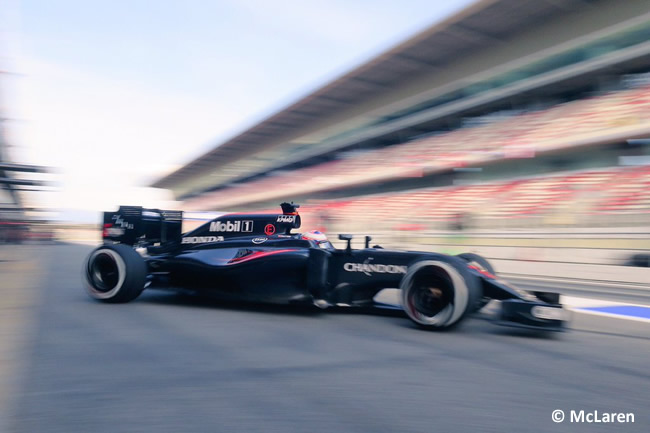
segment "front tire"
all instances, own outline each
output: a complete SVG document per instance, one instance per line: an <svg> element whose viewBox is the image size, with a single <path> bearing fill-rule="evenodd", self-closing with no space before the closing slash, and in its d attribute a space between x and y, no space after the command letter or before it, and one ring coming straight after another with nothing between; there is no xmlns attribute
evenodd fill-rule
<svg viewBox="0 0 650 433"><path fill-rule="evenodd" d="M85 262L83 276L87 293L93 298L103 302L112 303L123 303L132 301L140 295L144 288L147 274L147 267L143 258L129 246L118 244L105 244L92 251Z"/></svg>
<svg viewBox="0 0 650 433"><path fill-rule="evenodd" d="M469 273L464 267L443 261L435 260L423 260L410 266L400 285L402 300L402 305L409 318L423 329L438 330L449 328L456 325L465 317L467 313L473 311L482 296L482 287L477 278Z"/></svg>

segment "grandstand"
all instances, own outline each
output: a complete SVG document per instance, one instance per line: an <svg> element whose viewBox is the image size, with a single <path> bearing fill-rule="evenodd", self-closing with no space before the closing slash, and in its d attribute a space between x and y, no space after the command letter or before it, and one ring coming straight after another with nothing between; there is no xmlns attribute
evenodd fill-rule
<svg viewBox="0 0 650 433"><path fill-rule="evenodd" d="M351 220L361 229L371 223L374 230L422 230L460 228L502 228L584 226L647 226L650 219L650 144L641 138L650 137L650 11L645 1L581 0L481 0L334 80L156 182L153 186L171 189L189 210L245 211L271 208L284 199L302 202L306 221L336 229L349 229Z"/></svg>

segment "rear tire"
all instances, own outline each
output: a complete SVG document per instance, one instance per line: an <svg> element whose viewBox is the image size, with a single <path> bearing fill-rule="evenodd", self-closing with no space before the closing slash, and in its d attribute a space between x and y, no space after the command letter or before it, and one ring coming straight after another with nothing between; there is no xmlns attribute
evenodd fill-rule
<svg viewBox="0 0 650 433"><path fill-rule="evenodd" d="M132 301L139 296L144 289L147 273L147 267L143 258L129 246L121 244L105 244L92 251L84 264L83 277L88 294L93 298L103 302L112 303L123 303Z"/></svg>
<svg viewBox="0 0 650 433"><path fill-rule="evenodd" d="M423 260L410 266L400 285L403 308L410 319L422 328L432 330L440 330L449 328L458 324L465 317L468 312L474 311L476 305L482 297L482 287L478 279L469 272L462 262L456 263L437 260Z"/></svg>

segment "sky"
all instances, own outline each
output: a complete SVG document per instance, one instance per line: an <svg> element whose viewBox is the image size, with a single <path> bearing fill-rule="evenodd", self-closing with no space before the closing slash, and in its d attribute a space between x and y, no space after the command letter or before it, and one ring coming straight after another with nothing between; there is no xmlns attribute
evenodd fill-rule
<svg viewBox="0 0 650 433"><path fill-rule="evenodd" d="M174 205L172 193L145 187L154 180L174 170L231 137L374 56L470 4L472 0L435 1L425 0L330 0L326 1L262 0L115 0L107 3L96 0L6 0L0 26L2 32L0 70L11 72L3 76L2 108L8 118L7 131L12 157L18 162L55 167L58 192L31 196L34 201L61 209L66 216L79 211L111 210L121 203L160 207Z"/></svg>

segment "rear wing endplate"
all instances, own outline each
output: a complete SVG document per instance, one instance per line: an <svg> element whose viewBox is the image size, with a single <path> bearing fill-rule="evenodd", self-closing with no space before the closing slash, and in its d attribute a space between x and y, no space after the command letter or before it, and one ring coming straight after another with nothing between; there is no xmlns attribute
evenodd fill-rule
<svg viewBox="0 0 650 433"><path fill-rule="evenodd" d="M182 211L151 209L135 206L120 206L117 212L103 212L103 222L102 239L131 245L144 240L149 243L163 243L180 239L182 228Z"/></svg>

